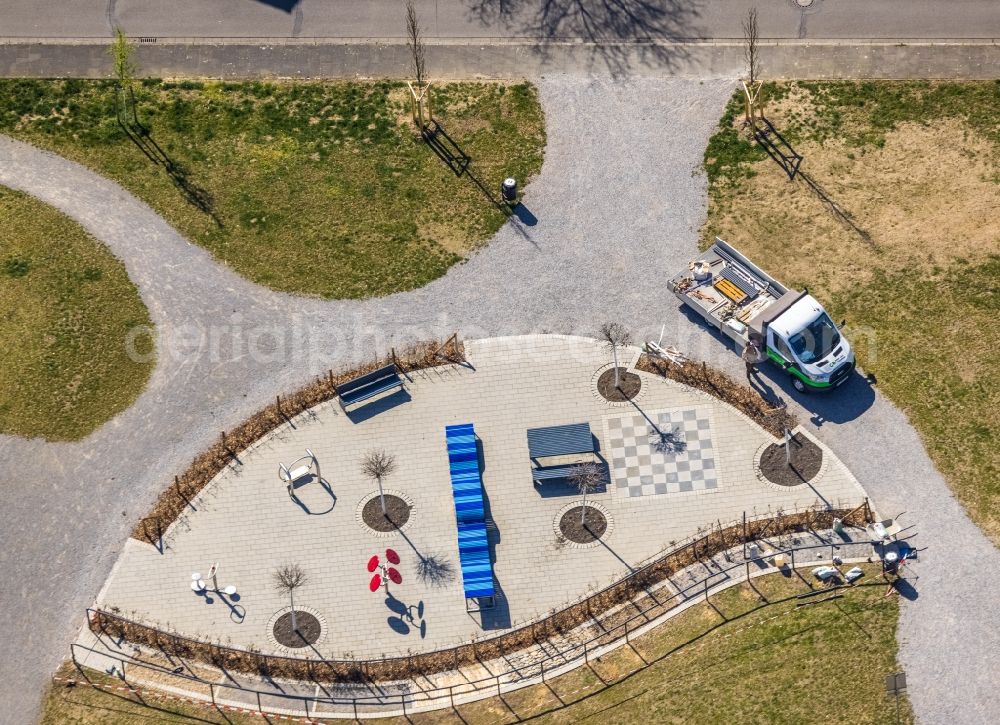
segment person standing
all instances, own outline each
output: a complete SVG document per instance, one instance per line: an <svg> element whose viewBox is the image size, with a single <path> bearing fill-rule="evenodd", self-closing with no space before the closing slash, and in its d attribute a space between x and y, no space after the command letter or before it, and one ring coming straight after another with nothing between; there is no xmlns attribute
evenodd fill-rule
<svg viewBox="0 0 1000 725"><path fill-rule="evenodd" d="M764 357L760 347L759 341L751 338L741 354L746 366L746 374L748 381L754 377L758 376L757 366L763 361Z"/></svg>

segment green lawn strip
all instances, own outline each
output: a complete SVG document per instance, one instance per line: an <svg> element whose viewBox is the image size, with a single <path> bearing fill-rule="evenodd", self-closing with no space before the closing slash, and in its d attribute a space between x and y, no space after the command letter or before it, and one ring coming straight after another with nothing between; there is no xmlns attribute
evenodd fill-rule
<svg viewBox="0 0 1000 725"><path fill-rule="evenodd" d="M119 182L150 205L181 232L250 279L277 289L332 298L362 298L416 288L439 276L497 231L506 219L468 176L456 177L416 133L409 117L406 84L387 82L238 83L146 80L137 88L139 118L190 185L208 194L212 215L200 210L177 188L163 167L152 164L124 133L115 119L113 84L107 81L0 80L0 130L78 161ZM434 112L441 125L472 159L471 171L495 197L502 179L513 175L523 183L540 170L544 145L544 122L535 87L527 83L451 83L433 87Z"/></svg>
<svg viewBox="0 0 1000 725"><path fill-rule="evenodd" d="M135 351L145 356L137 362L129 357L127 345L129 331L152 322L123 265L106 248L74 222L52 208L24 194L0 186L0 320L0 347L4 352L0 372L0 432L52 440L74 440L82 438L129 405L140 395L153 368L150 334L135 337Z"/></svg>
<svg viewBox="0 0 1000 725"><path fill-rule="evenodd" d="M851 294L838 294L830 308L835 318L847 317L855 328L878 329L877 345L858 345L859 362L867 372L876 374L882 392L901 405L921 435L931 455L973 517L996 540L1000 540L1000 388L995 384L998 372L997 354L1000 344L1000 256L993 255L981 263L959 261L934 273L877 272L874 281Z"/></svg>
<svg viewBox="0 0 1000 725"><path fill-rule="evenodd" d="M50 685L45 697L40 721L42 725L145 725L151 723L227 723L234 725L245 725L262 722L259 715L243 715L229 712L221 713L209 707L183 703L161 696L141 694L141 702L136 695L128 692L121 680L88 669L85 677L100 687L91 687L73 665L65 664L57 673L57 679ZM80 684L69 686L64 680L77 680Z"/></svg>
<svg viewBox="0 0 1000 725"><path fill-rule="evenodd" d="M712 606L700 603L635 641L635 649L651 664L646 668L636 653L626 647L549 682L458 707L460 718L450 710L411 715L408 721L419 725L512 723L529 717L538 722L568 723L594 720L608 723L737 722L757 723L842 722L861 723L893 721L896 702L884 694L884 676L896 670L895 628L898 615L898 598L886 597L875 567L868 566L868 578L873 585L845 590L842 598L796 609L794 599L762 607L761 594L773 602L808 591L799 577L775 575L755 579L756 591L742 584L711 598ZM47 698L44 723L105 723L123 725L138 721L117 697L87 688L55 686ZM145 699L172 713L196 715L211 723L210 710L154 698L150 693ZM901 700L902 722L912 721L906 699ZM111 702L120 711L116 718L106 714ZM377 723L404 723L403 718L373 720ZM104 719L85 719L91 711L104 713ZM245 720L229 715L238 724Z"/></svg>
<svg viewBox="0 0 1000 725"><path fill-rule="evenodd" d="M894 713L895 703L884 695L882 676L895 670L895 629L898 607L895 598L885 599L883 586L851 589L842 599L797 609L792 601L760 608L756 593L742 585L711 598L715 608L702 604L684 613L636 642L635 647L653 665L590 697L540 718L541 722L579 722L588 718L610 723L651 722L757 722L762 723L842 721L856 723L885 721ZM807 590L798 577L771 576L754 583L772 601ZM612 655L617 659L635 658L625 649ZM605 678L599 665L594 669Z"/></svg>

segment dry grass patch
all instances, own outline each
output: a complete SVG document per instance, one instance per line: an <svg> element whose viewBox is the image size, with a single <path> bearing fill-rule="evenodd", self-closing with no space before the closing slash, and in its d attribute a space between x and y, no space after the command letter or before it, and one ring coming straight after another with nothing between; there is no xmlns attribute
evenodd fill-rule
<svg viewBox="0 0 1000 725"><path fill-rule="evenodd" d="M740 119L738 98L732 101L705 155L710 182L709 216L701 234L704 245L717 235L730 241L787 284L805 287L822 299L835 319L846 317L861 367L877 376L881 390L906 411L939 469L974 519L995 542L1000 543L1000 390L990 382L1000 373L996 351L1000 346L1000 214L1000 125L1000 83L881 82L877 83L799 83L769 86L773 100L766 113L805 158L801 168L826 194L823 200L802 178L790 183L775 163L736 132Z"/></svg>
<svg viewBox="0 0 1000 725"><path fill-rule="evenodd" d="M130 329L152 329L149 315L120 261L102 244L74 222L56 210L24 194L0 186L0 350L4 350L0 373L0 433L57 440L79 440L131 405L144 388L153 367L151 335L143 333L133 340L141 363L130 358L127 345Z"/></svg>

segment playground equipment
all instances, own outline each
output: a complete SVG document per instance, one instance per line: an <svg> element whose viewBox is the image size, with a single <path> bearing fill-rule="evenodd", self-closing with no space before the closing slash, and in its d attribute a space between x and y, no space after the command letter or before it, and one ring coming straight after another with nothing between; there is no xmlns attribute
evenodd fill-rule
<svg viewBox="0 0 1000 725"><path fill-rule="evenodd" d="M378 555L373 555L369 560L367 564L367 571L373 575L369 583L369 590L374 593L383 585L388 592L388 585L390 581L397 585L402 583L402 577L398 570L388 564L397 565L401 562L397 553L392 549L385 549L385 555L388 563L382 563Z"/></svg>
<svg viewBox="0 0 1000 725"><path fill-rule="evenodd" d="M315 468L317 478L319 470L318 461L310 449L306 449L306 455L294 461L287 467L283 464L279 462L279 477L286 485L289 495L293 495L294 486L296 482L306 478L312 476Z"/></svg>

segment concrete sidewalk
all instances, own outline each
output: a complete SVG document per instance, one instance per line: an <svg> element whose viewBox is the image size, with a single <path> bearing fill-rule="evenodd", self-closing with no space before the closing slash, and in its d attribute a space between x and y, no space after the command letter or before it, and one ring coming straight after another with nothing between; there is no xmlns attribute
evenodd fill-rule
<svg viewBox="0 0 1000 725"><path fill-rule="evenodd" d="M434 79L535 77L560 74L629 77L735 78L744 71L743 44L738 40L713 40L692 42L552 40L466 37L428 40L426 46L427 68ZM190 37L148 38L138 46L138 59L142 74L155 77L296 78L410 77L410 51L401 38L291 38L276 36L248 39ZM763 72L769 78L991 79L1000 65L1000 44L995 40L879 40L845 39L841 40L775 40L760 42ZM111 70L107 39L83 38L48 39L27 37L0 39L0 77L109 77Z"/></svg>

